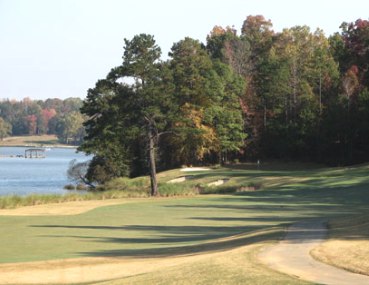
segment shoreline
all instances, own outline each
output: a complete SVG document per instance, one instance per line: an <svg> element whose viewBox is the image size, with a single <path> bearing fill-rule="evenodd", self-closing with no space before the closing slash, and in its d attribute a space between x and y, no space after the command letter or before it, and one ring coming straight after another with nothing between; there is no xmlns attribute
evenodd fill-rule
<svg viewBox="0 0 369 285"><path fill-rule="evenodd" d="M34 144L24 144L26 145L20 144L15 144L17 145L11 144L2 144L1 142L0 147L19 147L28 148L26 147L35 148L60 148L73 149L73 148L77 149L79 147L77 146L72 145L54 144L38 144L40 145Z"/></svg>
<svg viewBox="0 0 369 285"><path fill-rule="evenodd" d="M0 143L0 147L20 147L51 148L75 148L79 147L75 145L70 145L62 143L60 143L56 135L28 135L24 136L12 136L4 138Z"/></svg>

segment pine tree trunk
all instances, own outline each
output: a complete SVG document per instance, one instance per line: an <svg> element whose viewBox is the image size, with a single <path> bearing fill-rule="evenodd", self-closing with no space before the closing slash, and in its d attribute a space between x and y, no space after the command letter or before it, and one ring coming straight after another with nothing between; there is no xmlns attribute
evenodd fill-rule
<svg viewBox="0 0 369 285"><path fill-rule="evenodd" d="M150 171L151 191L151 196L157 196L158 192L157 182L156 171L155 153L154 140L152 129L151 125L150 127L149 125L149 130L148 134L149 138L149 157L150 163L149 161L150 167Z"/></svg>
<svg viewBox="0 0 369 285"><path fill-rule="evenodd" d="M263 116L264 130L266 129L267 121L267 109L266 102L264 99L264 112Z"/></svg>

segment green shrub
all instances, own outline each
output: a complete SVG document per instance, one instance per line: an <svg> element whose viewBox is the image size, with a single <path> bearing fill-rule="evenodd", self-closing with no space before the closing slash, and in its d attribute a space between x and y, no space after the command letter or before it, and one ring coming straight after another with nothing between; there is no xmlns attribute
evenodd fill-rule
<svg viewBox="0 0 369 285"><path fill-rule="evenodd" d="M71 184L68 184L63 187L65 190L75 190L76 189L75 185Z"/></svg>
<svg viewBox="0 0 369 285"><path fill-rule="evenodd" d="M146 190L144 191L149 191L150 185L150 181L148 177L139 177L131 179L126 177L119 177L121 178L116 178L111 180L103 185L102 187L106 190L112 190L137 191L137 190L141 192L141 191Z"/></svg>
<svg viewBox="0 0 369 285"><path fill-rule="evenodd" d="M79 190L88 190L88 186L87 186L84 184L77 184L76 188L74 189Z"/></svg>
<svg viewBox="0 0 369 285"><path fill-rule="evenodd" d="M259 190L262 188L262 183L259 183L251 182L246 185L242 184L238 187L237 192L249 192Z"/></svg>
<svg viewBox="0 0 369 285"><path fill-rule="evenodd" d="M215 187L209 186L205 185L207 186L199 186L199 193L202 194L227 194L234 193L237 191L237 187L233 185L224 185Z"/></svg>

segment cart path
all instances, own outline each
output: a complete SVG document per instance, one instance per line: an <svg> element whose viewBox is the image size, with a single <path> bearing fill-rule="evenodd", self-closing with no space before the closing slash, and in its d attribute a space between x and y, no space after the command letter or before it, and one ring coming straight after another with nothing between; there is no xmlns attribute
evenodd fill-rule
<svg viewBox="0 0 369 285"><path fill-rule="evenodd" d="M316 260L310 255L310 251L324 241L327 233L326 222L321 220L310 220L296 223L289 227L285 239L277 244L263 249L258 256L261 261L269 267L276 270L301 279L310 281L321 284L344 285L369 285L369 276L352 273L342 269L334 267Z"/></svg>

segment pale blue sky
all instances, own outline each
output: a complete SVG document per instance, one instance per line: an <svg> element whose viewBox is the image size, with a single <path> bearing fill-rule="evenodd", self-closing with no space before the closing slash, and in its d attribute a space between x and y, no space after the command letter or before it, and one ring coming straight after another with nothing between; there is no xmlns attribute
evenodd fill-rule
<svg viewBox="0 0 369 285"><path fill-rule="evenodd" d="M247 16L260 14L272 21L275 31L280 31L284 28L299 25L308 25L313 31L319 26L328 35L338 31L341 23L354 21L359 18L369 19L369 0L334 1L324 0L297 1L289 0L188 0L184 1L166 0L30 0L0 0L0 98L19 99L26 97L36 99L78 97L84 98L88 88L93 87L97 79L104 78L111 68L120 64L123 51L123 38L131 38L137 33L152 33L165 56L174 43L188 36L205 42L206 36L215 25L233 25L238 31Z"/></svg>

